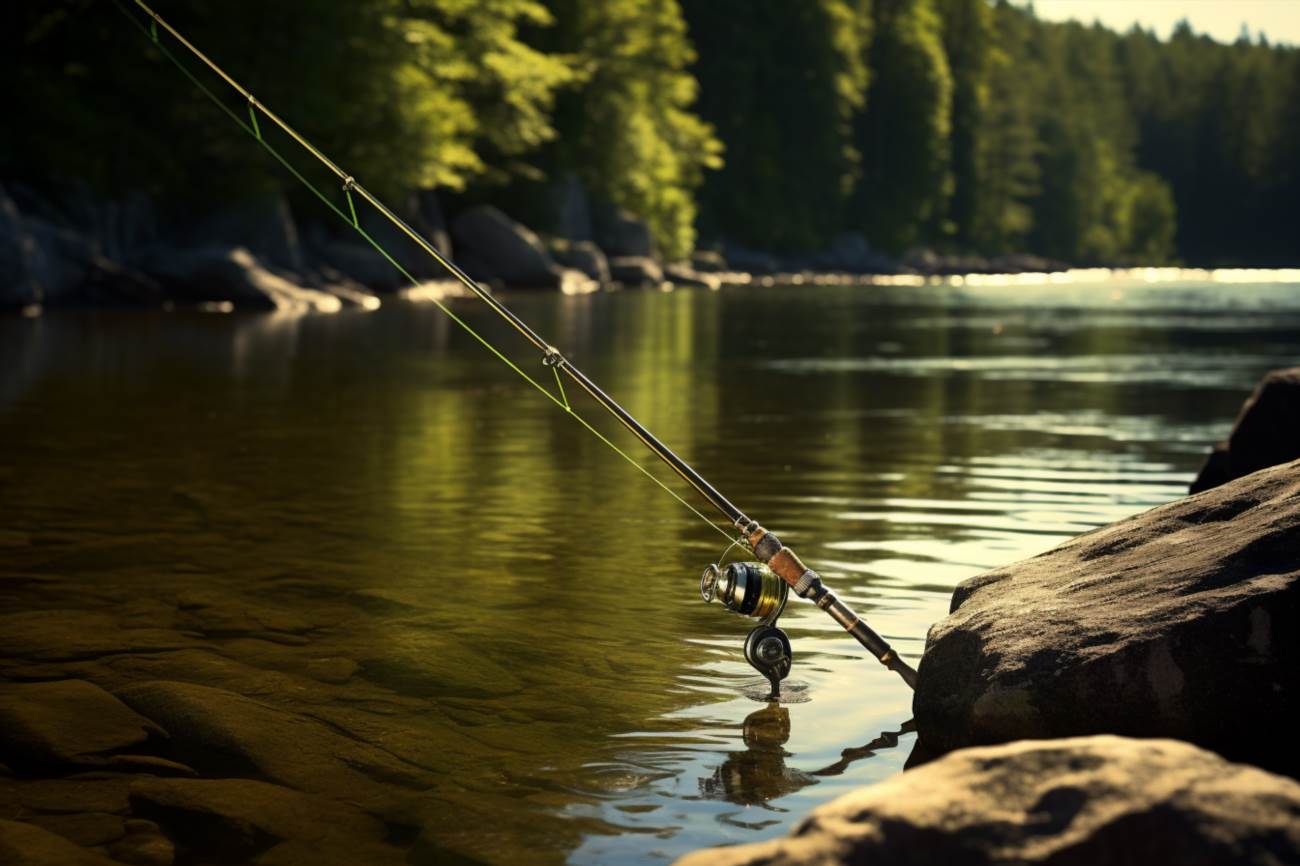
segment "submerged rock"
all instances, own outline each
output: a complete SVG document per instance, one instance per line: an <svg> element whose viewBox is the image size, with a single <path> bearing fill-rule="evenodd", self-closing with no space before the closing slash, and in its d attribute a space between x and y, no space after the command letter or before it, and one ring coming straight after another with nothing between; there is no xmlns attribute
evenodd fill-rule
<svg viewBox="0 0 1300 866"><path fill-rule="evenodd" d="M696 852L678 861L678 866L792 866L796 864L1127 864L1177 863L1186 866L1300 863L1300 783L1228 761L1183 742L1100 736L967 749L842 797L814 810L789 836L769 842Z"/></svg>
<svg viewBox="0 0 1300 866"><path fill-rule="evenodd" d="M8 866L120 866L120 863L94 851L88 850L54 833L32 824L0 819L0 862Z"/></svg>
<svg viewBox="0 0 1300 866"><path fill-rule="evenodd" d="M1225 441L1215 446L1189 490L1193 493L1204 491L1264 468L1300 458L1300 367L1270 371L1261 381L1242 406L1232 431Z"/></svg>
<svg viewBox="0 0 1300 866"><path fill-rule="evenodd" d="M58 682L0 685L0 755L14 768L93 763L105 753L128 748L142 743L151 736L165 737L165 732L151 721L134 712L102 688L80 680L68 680Z"/></svg>
<svg viewBox="0 0 1300 866"><path fill-rule="evenodd" d="M1184 738L1228 757L1300 776L1300 760L1292 747L1300 722L1300 629L1300 464L1299 460L1154 509L1076 538L1045 554L970 578L954 591L951 614L930 629L914 702L920 740L931 753L1016 739L1103 733Z"/></svg>

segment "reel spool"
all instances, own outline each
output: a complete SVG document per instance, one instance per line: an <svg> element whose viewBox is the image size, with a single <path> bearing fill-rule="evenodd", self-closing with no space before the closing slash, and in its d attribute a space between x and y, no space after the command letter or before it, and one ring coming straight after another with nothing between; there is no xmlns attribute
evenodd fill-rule
<svg viewBox="0 0 1300 866"><path fill-rule="evenodd" d="M734 562L721 569L717 564L708 565L701 578L700 593L706 603L717 600L727 609L740 615L759 619L761 623L748 634L744 647L745 659L771 683L770 700L776 700L780 693L780 681L788 675L792 664L792 650L788 635L774 624L782 612L788 599L789 585L764 564L756 562Z"/></svg>

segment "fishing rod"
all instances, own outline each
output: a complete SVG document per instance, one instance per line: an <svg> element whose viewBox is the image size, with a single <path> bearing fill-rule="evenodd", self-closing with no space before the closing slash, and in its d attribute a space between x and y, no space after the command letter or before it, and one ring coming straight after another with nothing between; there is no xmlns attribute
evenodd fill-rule
<svg viewBox="0 0 1300 866"><path fill-rule="evenodd" d="M730 546L718 563L707 566L700 580L700 592L706 603L716 599L729 611L760 620L744 642L745 659L769 681L772 699L779 696L780 682L789 672L794 655L787 634L775 625L792 591L824 610L879 661L915 689L916 671L824 584L821 578L773 533L751 519L517 315L411 227L394 212L202 52L142 0L132 0L149 18L148 36L174 65L242 128L256 139L288 170L413 283L419 282L359 225L353 195L363 200L445 269L458 282L501 317L541 353L543 365L553 370L560 396L545 388L439 301L434 301L444 313L586 428L718 531L723 531L574 411L564 393L561 373L592 398L731 523L738 535L732 545L750 550L758 562L734 562L722 568ZM339 179L350 211L345 212L298 172L262 135L259 115L282 131ZM245 99L250 123L245 123L161 43L159 27ZM118 8L139 27L141 23L118 2Z"/></svg>

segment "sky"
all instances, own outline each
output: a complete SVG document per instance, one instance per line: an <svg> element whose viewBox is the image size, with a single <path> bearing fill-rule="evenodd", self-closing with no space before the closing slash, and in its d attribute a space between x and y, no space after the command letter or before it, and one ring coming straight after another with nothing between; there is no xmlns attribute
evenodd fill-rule
<svg viewBox="0 0 1300 866"><path fill-rule="evenodd" d="M1106 26L1119 31L1127 30L1136 22L1146 29L1154 29L1159 36L1167 37L1176 23L1184 17L1188 19L1194 31L1207 34L1219 41L1231 42L1236 40L1244 23L1254 38L1262 31L1269 41L1300 45L1300 0L1033 0L1039 18L1050 20L1076 19L1088 24L1098 19Z"/></svg>

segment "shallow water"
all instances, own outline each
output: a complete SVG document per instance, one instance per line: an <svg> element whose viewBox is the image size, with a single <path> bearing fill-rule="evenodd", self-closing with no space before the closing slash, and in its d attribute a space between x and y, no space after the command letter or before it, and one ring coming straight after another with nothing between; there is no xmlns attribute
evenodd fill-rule
<svg viewBox="0 0 1300 866"><path fill-rule="evenodd" d="M347 591L404 613L365 624L367 640L410 654L412 646L450 685L424 696L440 709L412 733L446 752L437 794L449 814L438 844L489 863L658 864L696 847L776 836L814 804L899 771L911 746L909 692L821 613L795 600L783 620L796 649L789 704L766 706L739 651L749 623L699 601L698 572L721 554L726 541L620 460L428 306L387 305L378 312L305 317L98 312L0 321L0 513L0 577L64 585L118 604L200 588L312 603ZM755 287L724 291L509 298L515 309L751 515L775 530L913 663L957 581L1182 494L1210 443L1225 434L1244 396L1264 371L1300 360L1300 284L1107 281L1059 286ZM547 371L480 307L466 300L456 309L539 375ZM633 441L576 398L578 409L649 466ZM493 819L456 822L459 811Z"/></svg>

